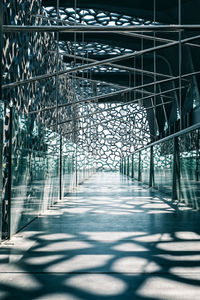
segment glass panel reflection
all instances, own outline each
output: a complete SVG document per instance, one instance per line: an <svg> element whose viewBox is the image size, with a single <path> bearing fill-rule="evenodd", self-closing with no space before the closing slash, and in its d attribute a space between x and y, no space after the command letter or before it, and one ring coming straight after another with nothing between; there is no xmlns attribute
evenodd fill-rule
<svg viewBox="0 0 200 300"><path fill-rule="evenodd" d="M187 206L191 206L196 209L200 209L200 177L199 179L200 171L199 165L200 153L200 130L196 130L183 136L179 137L180 164L180 188L181 186L180 197L181 201L185 202Z"/></svg>
<svg viewBox="0 0 200 300"><path fill-rule="evenodd" d="M12 152L12 173L11 196L11 234L15 233L31 221L40 214L51 207L59 199L60 187L60 135L44 127L33 119L14 111L13 117ZM76 185L80 183L94 171L94 159L85 152L69 141L65 138L62 138L62 197L67 195Z"/></svg>
<svg viewBox="0 0 200 300"><path fill-rule="evenodd" d="M172 196L172 187L173 167L173 139L169 140L153 146L154 169L154 187L163 192L171 196Z"/></svg>
<svg viewBox="0 0 200 300"><path fill-rule="evenodd" d="M150 148L147 148L141 151L141 181L146 184L149 184L150 168Z"/></svg>
<svg viewBox="0 0 200 300"><path fill-rule="evenodd" d="M138 175L139 177L139 152L136 152L133 157L133 177L137 180L139 179Z"/></svg>

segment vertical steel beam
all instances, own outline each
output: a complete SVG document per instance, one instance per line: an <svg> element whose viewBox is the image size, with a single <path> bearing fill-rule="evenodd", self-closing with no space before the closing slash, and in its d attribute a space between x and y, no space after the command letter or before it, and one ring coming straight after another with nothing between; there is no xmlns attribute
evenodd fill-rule
<svg viewBox="0 0 200 300"><path fill-rule="evenodd" d="M63 156L62 158L63 153L62 149L63 145L62 139L62 135L60 135L60 150L59 148L60 152L59 165L59 197L60 201L62 198L62 184L63 168Z"/></svg>
<svg viewBox="0 0 200 300"><path fill-rule="evenodd" d="M197 129L197 133L196 148L196 181L199 181L200 179L200 129Z"/></svg>
<svg viewBox="0 0 200 300"><path fill-rule="evenodd" d="M2 99L2 65L3 49L3 33L2 29L3 23L3 0L0 0L0 102Z"/></svg>
<svg viewBox="0 0 200 300"><path fill-rule="evenodd" d="M78 149L76 144L75 151L75 174L76 182L76 186L78 186L78 168L77 161L78 161L77 157Z"/></svg>
<svg viewBox="0 0 200 300"><path fill-rule="evenodd" d="M179 103L180 121L180 130L184 129L183 128L182 120L182 89L181 87L182 83L182 45L181 41L182 37L182 32L180 31L178 35L179 39ZM181 25L181 1L183 0L178 0L178 17L179 25Z"/></svg>
<svg viewBox="0 0 200 300"><path fill-rule="evenodd" d="M156 99L157 85L156 83L157 79L156 72L157 72L156 55L156 51L154 51L153 56L153 62L154 80L154 87L153 85L154 90L154 94L153 103L152 103L154 107L153 111L154 119L153 128L154 140L156 140L156 135L158 127L156 112L156 103L157 97ZM153 5L153 17L154 23L156 20L156 0L154 0ZM155 49L156 47L156 34L155 31L153 34L154 38L153 45Z"/></svg>
<svg viewBox="0 0 200 300"><path fill-rule="evenodd" d="M174 145L173 154L173 166L172 183L172 200L180 200L180 193L181 189L180 184L180 159L179 150L178 137L174 137L173 140L173 147Z"/></svg>
<svg viewBox="0 0 200 300"><path fill-rule="evenodd" d="M149 181L149 185L150 187L154 187L154 165L153 150L153 146L150 146L150 170Z"/></svg>
<svg viewBox="0 0 200 300"><path fill-rule="evenodd" d="M139 151L139 156L138 169L138 181L141 181L141 151Z"/></svg>
<svg viewBox="0 0 200 300"><path fill-rule="evenodd" d="M126 158L124 158L124 170L123 174L126 175Z"/></svg>
<svg viewBox="0 0 200 300"><path fill-rule="evenodd" d="M127 176L129 176L129 155L127 158Z"/></svg>
<svg viewBox="0 0 200 300"><path fill-rule="evenodd" d="M2 239L9 239L11 232L11 192L12 176L11 178L12 172L12 134L13 110L9 106L7 102L4 108L4 117L7 111L7 121L6 119L7 125L6 137L5 135L5 131L2 132L3 136L3 142L6 138L7 142L4 146L4 156L5 164L3 172L4 172L3 183L4 184L3 188L4 190L2 194ZM2 69L3 47L3 33L2 29L3 25L3 0L0 0L0 100L3 100L2 89L2 74L3 70Z"/></svg>
<svg viewBox="0 0 200 300"><path fill-rule="evenodd" d="M4 116L0 117L0 241L1 241L2 223L2 196L3 178L3 167L2 169L3 163L3 139L4 121ZM0 102L0 110L1 108L4 112L4 106L3 102Z"/></svg>
<svg viewBox="0 0 200 300"><path fill-rule="evenodd" d="M10 238L11 230L11 195L12 175L12 131L13 113L13 109L8 107L4 108L8 111L9 109L9 120L7 120L8 124L8 133L7 131L8 139L6 153L5 157L6 163L6 167L5 165L6 170L4 173L5 178L4 179L4 195L2 203L2 239L5 240ZM6 172L6 177L5 175Z"/></svg>
<svg viewBox="0 0 200 300"><path fill-rule="evenodd" d="M3 142L3 120L0 120L1 124L0 122L0 240L1 242L2 228L2 186L3 182L2 169L2 160ZM2 65L3 47L3 34L2 30L3 22L3 0L0 0L0 104L1 106L2 96Z"/></svg>
<svg viewBox="0 0 200 300"><path fill-rule="evenodd" d="M131 174L131 178L134 178L134 163L133 165L134 159L134 155L133 153L131 157L132 161L132 165Z"/></svg>
<svg viewBox="0 0 200 300"><path fill-rule="evenodd" d="M56 32L56 79L55 77L56 83L56 130L58 133L58 119L59 115L58 112L59 96L59 74L58 76L59 68L59 32ZM57 23L59 26L59 0L57 0L57 5L56 9L57 13Z"/></svg>

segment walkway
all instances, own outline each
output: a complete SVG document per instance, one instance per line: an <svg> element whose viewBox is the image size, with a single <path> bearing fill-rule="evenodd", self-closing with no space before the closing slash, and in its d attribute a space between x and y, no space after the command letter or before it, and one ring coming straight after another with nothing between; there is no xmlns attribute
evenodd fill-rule
<svg viewBox="0 0 200 300"><path fill-rule="evenodd" d="M25 230L18 234L8 243L0 247L0 299L6 300L10 299L71 300L83 300L140 299L191 300L200 299L200 213L188 210L177 211L166 202L162 201L155 192L151 192L147 189L127 178L121 175L113 173L102 173L93 176L65 199L57 204L53 209L29 225Z"/></svg>

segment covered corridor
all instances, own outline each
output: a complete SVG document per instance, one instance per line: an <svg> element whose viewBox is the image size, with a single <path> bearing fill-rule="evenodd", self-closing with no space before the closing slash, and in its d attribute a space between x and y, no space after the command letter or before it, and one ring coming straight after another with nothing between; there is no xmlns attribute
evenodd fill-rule
<svg viewBox="0 0 200 300"><path fill-rule="evenodd" d="M200 295L200 54L200 0L0 0L0 300L191 300L200 300Z"/></svg>
<svg viewBox="0 0 200 300"><path fill-rule="evenodd" d="M189 209L185 205L177 207L168 199L163 197L158 192L138 183L132 179L114 172L96 173L66 197L53 206L52 209L43 214L10 240L3 243L0 248L0 299L5 300L20 299L41 299L77 300L100 299L129 299L150 300L161 299L172 300L179 299L183 300L200 299L200 226L199 212Z"/></svg>

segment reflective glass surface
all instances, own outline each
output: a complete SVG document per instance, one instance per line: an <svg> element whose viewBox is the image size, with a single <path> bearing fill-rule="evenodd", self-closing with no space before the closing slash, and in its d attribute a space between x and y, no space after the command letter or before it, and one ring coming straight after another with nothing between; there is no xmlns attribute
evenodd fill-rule
<svg viewBox="0 0 200 300"><path fill-rule="evenodd" d="M58 134L54 133L32 120L21 114L13 112L12 145L12 164L11 199L11 226L10 230L12 234L16 232L34 219L34 218L47 209L58 199L59 186L58 182L59 162L59 138Z"/></svg>
<svg viewBox="0 0 200 300"><path fill-rule="evenodd" d="M150 167L150 148L147 148L141 151L141 181L146 184L149 184Z"/></svg>
<svg viewBox="0 0 200 300"><path fill-rule="evenodd" d="M139 168L139 152L136 152L133 157L133 167L134 177L137 181L138 180Z"/></svg>
<svg viewBox="0 0 200 300"><path fill-rule="evenodd" d="M2 176L2 160L3 144L3 130L4 114L4 105L1 101L0 104L0 234L1 232L2 224L2 179L3 181ZM0 236L0 241L1 239L1 235Z"/></svg>
<svg viewBox="0 0 200 300"><path fill-rule="evenodd" d="M183 136L179 137L180 164L180 191L180 199L188 205L199 210L200 206L200 163L199 165L200 159L200 133L199 129L189 133Z"/></svg>
<svg viewBox="0 0 200 300"><path fill-rule="evenodd" d="M60 187L60 152L61 140L60 135L45 128L41 125L25 116L15 112L13 113L12 144L12 171L11 194L11 234L13 234L26 225L40 214L51 207L59 199ZM94 171L94 160L88 154L66 139L62 137L62 197L68 194L76 185L80 183Z"/></svg>
<svg viewBox="0 0 200 300"><path fill-rule="evenodd" d="M154 145L153 148L154 169L154 187L163 192L171 196L172 194L172 186L173 166L173 139L166 141L159 144Z"/></svg>

